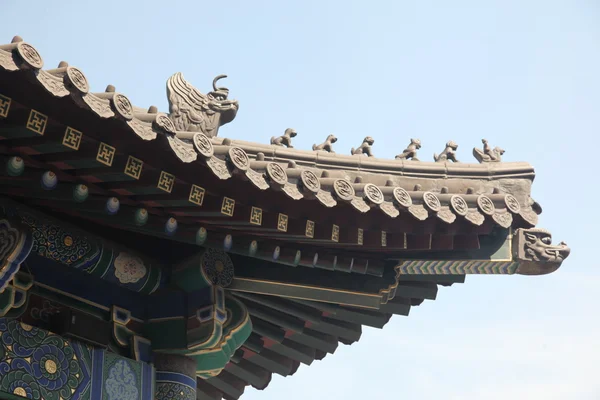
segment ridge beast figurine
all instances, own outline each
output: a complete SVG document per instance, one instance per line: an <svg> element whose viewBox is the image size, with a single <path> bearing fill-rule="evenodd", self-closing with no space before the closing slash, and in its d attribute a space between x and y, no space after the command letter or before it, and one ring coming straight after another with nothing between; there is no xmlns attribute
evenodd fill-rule
<svg viewBox="0 0 600 400"><path fill-rule="evenodd" d="M435 162L441 162L452 161L455 163L459 162L456 156L456 152L458 145L453 141L448 141L445 148L441 154L434 153L433 157Z"/></svg>
<svg viewBox="0 0 600 400"><path fill-rule="evenodd" d="M361 155L363 154L368 156L369 157L374 157L372 153L371 148L374 143L374 139L372 137L368 136L366 137L365 137L361 145L357 148L352 148L351 150L351 154L354 155Z"/></svg>
<svg viewBox="0 0 600 400"><path fill-rule="evenodd" d="M420 139L412 139L412 137L410 143L407 147L403 152L395 157L396 160L404 159L406 160L411 159L415 161L420 161L417 157L417 150L421 148L421 143Z"/></svg>
<svg viewBox="0 0 600 400"><path fill-rule="evenodd" d="M499 147L493 148L493 150L486 139L482 139L483 146L483 150L476 148L473 149L473 156L477 159L479 163L494 162L501 162L501 157L506 151Z"/></svg>
<svg viewBox="0 0 600 400"><path fill-rule="evenodd" d="M334 134L330 134L323 143L319 145L313 144L312 148L314 152L315 151L319 151L319 150L328 152L333 153L335 153L332 146L337 140L337 139Z"/></svg>
<svg viewBox="0 0 600 400"><path fill-rule="evenodd" d="M289 128L285 130L284 135L277 137L272 137L270 142L272 145L285 146L289 148L293 148L292 143L292 138L296 136L297 136L297 132L292 128Z"/></svg>

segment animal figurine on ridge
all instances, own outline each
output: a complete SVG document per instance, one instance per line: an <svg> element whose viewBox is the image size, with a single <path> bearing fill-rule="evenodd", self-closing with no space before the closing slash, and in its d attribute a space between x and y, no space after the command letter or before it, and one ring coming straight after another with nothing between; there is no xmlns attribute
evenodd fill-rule
<svg viewBox="0 0 600 400"><path fill-rule="evenodd" d="M441 154L434 153L433 157L435 162L441 162L452 161L455 163L459 162L456 156L456 152L458 145L453 141L448 141L445 148Z"/></svg>
<svg viewBox="0 0 600 400"><path fill-rule="evenodd" d="M407 147L401 154L397 155L396 155L395 159L400 160L406 160L410 159L414 161L420 161L417 157L417 150L421 148L421 143L420 139L412 139L412 137L410 143Z"/></svg>
<svg viewBox="0 0 600 400"><path fill-rule="evenodd" d="M483 150L476 148L473 149L473 156L477 159L479 163L496 162L501 162L501 158L505 151L505 150L499 147L491 148L491 147L486 139L482 139L483 146Z"/></svg>
<svg viewBox="0 0 600 400"><path fill-rule="evenodd" d="M365 137L361 145L357 148L352 148L351 150L351 154L354 155L366 155L369 157L374 157L371 150L371 146L374 144L374 140L372 137L368 136L366 137Z"/></svg>
<svg viewBox="0 0 600 400"><path fill-rule="evenodd" d="M270 143L273 145L281 146L285 146L289 148L293 148L292 143L292 138L296 136L297 136L297 132L292 128L287 128L289 129L286 129L283 135L278 137L272 137Z"/></svg>
<svg viewBox="0 0 600 400"><path fill-rule="evenodd" d="M324 143L317 145L315 144L314 143L312 147L313 151L324 151L332 153L336 153L333 150L333 145L337 140L337 139L334 134L329 134Z"/></svg>

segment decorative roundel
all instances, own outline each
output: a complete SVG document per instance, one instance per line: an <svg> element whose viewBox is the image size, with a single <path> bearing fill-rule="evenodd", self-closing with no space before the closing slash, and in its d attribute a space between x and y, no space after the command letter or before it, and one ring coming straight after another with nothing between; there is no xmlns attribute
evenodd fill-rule
<svg viewBox="0 0 600 400"><path fill-rule="evenodd" d="M84 94L89 92L89 84L86 77L80 70L74 67L68 66L66 72L66 77L69 83L79 91Z"/></svg>
<svg viewBox="0 0 600 400"><path fill-rule="evenodd" d="M352 185L346 179L342 179L335 180L333 185L334 191L337 197L342 200L348 201L352 200L355 196L355 191Z"/></svg>
<svg viewBox="0 0 600 400"><path fill-rule="evenodd" d="M490 198L484 195L480 195L477 199L477 203L480 210L481 211L485 214L489 215L490 216L494 214L495 208L494 204Z"/></svg>
<svg viewBox="0 0 600 400"><path fill-rule="evenodd" d="M424 204L430 211L435 212L439 212L441 209L441 204L439 199L434 193L430 192L426 192L423 194L423 198Z"/></svg>
<svg viewBox="0 0 600 400"><path fill-rule="evenodd" d="M211 282L213 285L225 288L231 285L234 275L234 267L230 258L226 252L222 250L208 248L204 253L201 260L201 267L203 274L207 280Z"/></svg>
<svg viewBox="0 0 600 400"><path fill-rule="evenodd" d="M75 202L81 203L85 201L88 198L89 194L89 190L87 186L83 184L78 184L74 186L73 191L73 198Z"/></svg>
<svg viewBox="0 0 600 400"><path fill-rule="evenodd" d="M135 225L140 226L142 226L146 224L148 220L149 216L148 211L144 208L140 208L135 211L134 217L134 221Z"/></svg>
<svg viewBox="0 0 600 400"><path fill-rule="evenodd" d="M109 215L113 215L117 213L118 212L120 208L120 204L119 200L115 197L112 197L107 200L106 205L106 211Z"/></svg>
<svg viewBox="0 0 600 400"><path fill-rule="evenodd" d="M196 244L199 245L203 245L205 242L207 238L207 231L204 227L200 227L202 228L199 228L196 234Z"/></svg>
<svg viewBox="0 0 600 400"><path fill-rule="evenodd" d="M223 244L224 249L225 251L229 251L231 249L233 241L232 236L233 235L227 234L224 239Z"/></svg>
<svg viewBox="0 0 600 400"><path fill-rule="evenodd" d="M519 214L520 212L520 205L518 201L515 196L509 194L504 197L504 201L506 206L508 210L514 214Z"/></svg>
<svg viewBox="0 0 600 400"><path fill-rule="evenodd" d="M51 171L46 171L42 176L41 180L41 184L42 188L46 190L50 190L54 189L57 185L58 181L58 179L55 173Z"/></svg>
<svg viewBox="0 0 600 400"><path fill-rule="evenodd" d="M250 257L256 255L257 249L258 251L258 246L257 241L254 240L250 243L248 251Z"/></svg>
<svg viewBox="0 0 600 400"><path fill-rule="evenodd" d="M314 193L318 193L320 189L320 182L318 178L312 171L308 170L303 170L300 177L303 187L307 190Z"/></svg>
<svg viewBox="0 0 600 400"><path fill-rule="evenodd" d="M279 163L271 162L267 164L266 172L269 178L274 182L280 185L284 185L287 181L287 174L283 168Z"/></svg>
<svg viewBox="0 0 600 400"><path fill-rule="evenodd" d="M451 198L450 203L451 206L453 211L458 215L462 216L466 216L468 212L468 206L466 202L461 196L457 195L453 195Z"/></svg>
<svg viewBox="0 0 600 400"><path fill-rule="evenodd" d="M204 157L209 158L213 156L214 152L213 144L207 136L202 133L195 133L193 137L193 143L196 150L199 153Z"/></svg>
<svg viewBox="0 0 600 400"><path fill-rule="evenodd" d="M6 167L6 173L10 176L14 176L12 177L20 176L24 171L25 167L24 160L20 157L16 156L12 156L7 162Z"/></svg>
<svg viewBox="0 0 600 400"><path fill-rule="evenodd" d="M395 199L396 203L402 207L407 208L411 206L412 204L412 200L411 196L408 191L400 187L396 187L393 191L394 201Z"/></svg>
<svg viewBox="0 0 600 400"><path fill-rule="evenodd" d="M34 47L24 42L20 42L17 46L17 51L22 60L30 67L36 69L41 69L43 66L43 59Z"/></svg>
<svg viewBox="0 0 600 400"><path fill-rule="evenodd" d="M278 246L276 246L273 252L273 253L272 257L274 261L278 260L280 255L280 247Z"/></svg>
<svg viewBox="0 0 600 400"><path fill-rule="evenodd" d="M122 117L127 120L131 120L133 117L133 107L131 103L127 97L119 93L115 93L113 97L113 101L112 102L114 110Z"/></svg>
<svg viewBox="0 0 600 400"><path fill-rule="evenodd" d="M228 160L232 163L234 167L242 171L246 171L249 166L249 159L245 151L238 147L231 147L228 152Z"/></svg>
<svg viewBox="0 0 600 400"><path fill-rule="evenodd" d="M165 233L170 236L171 235L172 235L176 232L178 225L176 218L170 217L165 224Z"/></svg>
<svg viewBox="0 0 600 400"><path fill-rule="evenodd" d="M155 118L155 122L157 126L168 133L175 134L176 132L176 128L173 122L172 121L166 114L162 113L158 113L156 117Z"/></svg>
<svg viewBox="0 0 600 400"><path fill-rule="evenodd" d="M364 190L364 194L367 199L371 202L378 205L383 203L384 199L384 196L381 190L376 185L369 183L365 185Z"/></svg>

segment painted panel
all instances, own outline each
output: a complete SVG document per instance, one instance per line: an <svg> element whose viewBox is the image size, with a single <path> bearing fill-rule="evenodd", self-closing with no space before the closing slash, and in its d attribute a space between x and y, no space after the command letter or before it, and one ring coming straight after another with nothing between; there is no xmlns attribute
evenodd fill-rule
<svg viewBox="0 0 600 400"><path fill-rule="evenodd" d="M124 358L99 348L94 348L82 343L67 340L50 332L28 325L19 321L0 318L0 391L21 397L38 400L142 400L153 399L154 373L150 365Z"/></svg>

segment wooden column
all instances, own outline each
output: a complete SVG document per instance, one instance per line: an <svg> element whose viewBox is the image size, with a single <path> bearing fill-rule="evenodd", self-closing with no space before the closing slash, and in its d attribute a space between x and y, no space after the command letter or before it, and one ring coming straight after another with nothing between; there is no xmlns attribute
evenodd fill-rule
<svg viewBox="0 0 600 400"><path fill-rule="evenodd" d="M196 380L196 363L194 359L182 355L166 354L161 354L157 353L155 356L155 380L156 384L155 395L155 400L195 400L197 387Z"/></svg>

